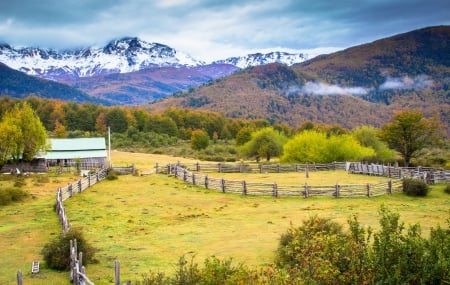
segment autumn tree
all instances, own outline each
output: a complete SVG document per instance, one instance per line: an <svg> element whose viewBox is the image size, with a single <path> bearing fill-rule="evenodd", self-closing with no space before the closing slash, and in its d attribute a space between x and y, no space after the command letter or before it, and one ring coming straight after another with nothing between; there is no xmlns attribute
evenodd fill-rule
<svg viewBox="0 0 450 285"><path fill-rule="evenodd" d="M209 138L208 134L205 131L198 129L194 130L193 129L191 136L191 145L192 149L197 150L205 149L208 147L209 143Z"/></svg>
<svg viewBox="0 0 450 285"><path fill-rule="evenodd" d="M265 157L268 162L271 158L282 155L283 150L283 146L286 141L286 136L278 131L271 127L266 127L256 131L251 134L251 139L247 142L240 148L241 152L244 156L251 157L256 157L257 162L261 157Z"/></svg>
<svg viewBox="0 0 450 285"><path fill-rule="evenodd" d="M389 147L398 151L403 158L404 164L408 168L411 158L412 158L422 149L439 141L440 137L438 133L440 126L436 117L430 118L429 119L425 118L422 112L417 110L407 110L396 113L388 124L384 125L381 130L380 136L382 140L388 143Z"/></svg>
<svg viewBox="0 0 450 285"><path fill-rule="evenodd" d="M0 152L1 162L4 162L9 159L17 160L22 159L29 161L33 159L38 152L44 151L48 148L46 131L42 123L29 104L25 103L15 105L10 111L8 111L4 114L0 123L0 144L1 148Z"/></svg>
<svg viewBox="0 0 450 285"><path fill-rule="evenodd" d="M58 121L55 122L55 127L53 131L53 137L58 138L67 138L68 135L66 130L65 126Z"/></svg>

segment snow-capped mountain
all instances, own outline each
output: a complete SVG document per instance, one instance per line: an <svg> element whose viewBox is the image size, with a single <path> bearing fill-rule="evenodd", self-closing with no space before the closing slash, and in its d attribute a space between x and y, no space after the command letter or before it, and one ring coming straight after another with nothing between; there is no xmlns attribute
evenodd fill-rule
<svg viewBox="0 0 450 285"><path fill-rule="evenodd" d="M238 57L231 57L224 60L220 60L213 62L215 63L230 64L238 67L242 69L253 66L262 65L276 62L285 64L290 66L291 65L302 62L308 59L307 55L303 53L298 53L276 52L271 52L263 54L261 53L250 54L246 56Z"/></svg>
<svg viewBox="0 0 450 285"><path fill-rule="evenodd" d="M91 47L82 49L61 51L31 47L21 48L14 48L6 44L0 45L0 61L12 68L29 74L44 78L57 80L65 78L71 78L88 77L113 73L127 73L141 70L149 67L184 66L197 66L204 65L204 62L198 61L189 56L170 47L159 43L149 43L134 37L126 37L121 39L112 41L102 48L95 48Z"/></svg>
<svg viewBox="0 0 450 285"><path fill-rule="evenodd" d="M60 51L49 49L32 47L14 48L7 44L0 44L0 61L12 68L23 72L27 74L58 81L116 73L129 73L153 67L186 67L203 66L207 63L195 59L188 55L163 44L146 42L136 37L127 37L112 41L102 48L91 47L79 49ZM230 64L240 68L277 62L289 65L307 60L307 56L303 53L295 54L283 52L273 52L264 54L260 53L252 54L242 57L234 57L213 62L212 64Z"/></svg>

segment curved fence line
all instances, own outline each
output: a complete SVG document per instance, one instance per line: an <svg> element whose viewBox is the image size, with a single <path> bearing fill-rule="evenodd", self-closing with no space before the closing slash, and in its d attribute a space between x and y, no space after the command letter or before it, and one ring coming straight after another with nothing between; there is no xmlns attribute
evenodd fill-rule
<svg viewBox="0 0 450 285"><path fill-rule="evenodd" d="M240 181L236 180L227 180L220 178L209 177L208 175L195 173L177 165L169 170L169 174L174 174L175 177L187 183L218 191L225 193L232 193L246 195L260 195L277 197L288 196L310 197L315 196L346 197L371 197L388 194L403 192L402 181L398 179L391 180L375 184L339 184L328 186L294 185L280 185L272 183L248 182L244 180Z"/></svg>
<svg viewBox="0 0 450 285"><path fill-rule="evenodd" d="M230 163L182 163L178 162L168 164L161 168L157 162L155 167L156 173L171 173L176 166L181 166L186 169L192 171L206 173L214 172L225 173L270 173L293 172L323 171L332 170L346 170L348 163L344 162L323 163L299 164L260 164Z"/></svg>
<svg viewBox="0 0 450 285"><path fill-rule="evenodd" d="M255 164L233 163L182 163L178 162L168 164L162 167L156 164L155 169L156 173L163 173L168 174L173 173L175 167L180 166L190 171L195 172L209 173L213 172L218 173L272 173L295 172L305 172L307 175L309 171L345 170L350 173L390 177L395 179L412 178L420 179L429 184L441 183L450 181L450 170L438 169L427 167L402 167L370 163L352 162L345 162L298 164Z"/></svg>
<svg viewBox="0 0 450 285"><path fill-rule="evenodd" d="M79 180L64 187L59 187L56 196L56 204L55 208L62 227L62 233L65 234L70 230L71 226L64 207L64 200L73 197L75 194L80 193L86 189L105 179L107 175L107 169L101 169L92 175L88 174L85 178ZM71 261L70 272L70 281L77 285L93 284L86 275L84 266L82 266L82 252L77 253L76 240L70 243L70 257Z"/></svg>

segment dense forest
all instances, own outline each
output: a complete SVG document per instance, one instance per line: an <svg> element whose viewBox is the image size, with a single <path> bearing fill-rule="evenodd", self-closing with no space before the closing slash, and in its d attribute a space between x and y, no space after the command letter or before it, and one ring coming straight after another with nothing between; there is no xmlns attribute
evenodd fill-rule
<svg viewBox="0 0 450 285"><path fill-rule="evenodd" d="M399 155L388 149L386 143L381 141L379 133L381 130L368 125L347 129L338 124L328 125L310 121L306 121L295 127L262 119L251 119L229 118L220 113L171 107L159 112L150 112L143 107L121 106L106 106L89 103L82 104L51 99L45 99L31 96L21 100L3 96L0 100L0 118L20 102L26 103L32 108L51 138L107 137L109 126L111 135L111 146L116 149L140 152L169 154L194 157L201 160L224 161L237 161L241 159L264 159L268 160L277 157L282 161L291 162L308 158L309 161L322 162L329 160L363 160L390 163L401 159L402 151L398 149ZM421 147L411 162L412 165L433 166L445 166L450 159L448 145L442 144L432 148ZM302 145L315 148L318 154L312 157L309 152L305 155L304 150L297 147L298 142L303 142ZM359 146L372 148L374 152L360 149ZM320 151L314 142L322 147ZM419 129L428 130L427 126ZM283 155L283 148L287 151ZM337 152L336 148L343 151ZM357 149L359 154L354 153Z"/></svg>

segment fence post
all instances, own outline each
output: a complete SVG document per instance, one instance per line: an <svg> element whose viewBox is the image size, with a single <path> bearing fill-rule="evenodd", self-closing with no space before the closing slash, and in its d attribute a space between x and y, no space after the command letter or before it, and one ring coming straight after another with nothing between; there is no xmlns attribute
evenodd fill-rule
<svg viewBox="0 0 450 285"><path fill-rule="evenodd" d="M388 183L388 194L392 194L392 180L389 180Z"/></svg>
<svg viewBox="0 0 450 285"><path fill-rule="evenodd" d="M304 197L307 198L309 197L308 186L306 182L305 183L304 190L305 188L304 193Z"/></svg>
<svg viewBox="0 0 450 285"><path fill-rule="evenodd" d="M72 197L73 195L72 189L72 185L70 184L68 184L68 187L69 197Z"/></svg>
<svg viewBox="0 0 450 285"><path fill-rule="evenodd" d="M222 164L220 163L218 163L218 172L221 173L222 171Z"/></svg>
<svg viewBox="0 0 450 285"><path fill-rule="evenodd" d="M195 185L196 185L195 176L197 174L193 173L192 174L192 184Z"/></svg>
<svg viewBox="0 0 450 285"><path fill-rule="evenodd" d="M156 161L155 168L155 174L159 174L159 166L157 162Z"/></svg>
<svg viewBox="0 0 450 285"><path fill-rule="evenodd" d="M119 260L115 260L115 285L120 285L120 264Z"/></svg>
<svg viewBox="0 0 450 285"><path fill-rule="evenodd" d="M81 179L79 179L78 182L78 186L79 192L82 192L83 188L82 190L82 186Z"/></svg>
<svg viewBox="0 0 450 285"><path fill-rule="evenodd" d="M259 173L262 173L262 168L263 168L261 163L260 165L259 163Z"/></svg>
<svg viewBox="0 0 450 285"><path fill-rule="evenodd" d="M88 182L88 188L91 187L91 175L89 172L87 176Z"/></svg>
<svg viewBox="0 0 450 285"><path fill-rule="evenodd" d="M306 178L309 178L309 167L308 162L305 166L305 174Z"/></svg>
<svg viewBox="0 0 450 285"><path fill-rule="evenodd" d="M280 173L280 164L277 164L277 172Z"/></svg>
<svg viewBox="0 0 450 285"><path fill-rule="evenodd" d="M183 174L183 181L186 181L187 179L187 171L188 170L184 169Z"/></svg>
<svg viewBox="0 0 450 285"><path fill-rule="evenodd" d="M198 161L196 164L196 171L199 172L200 170L200 165Z"/></svg>
<svg viewBox="0 0 450 285"><path fill-rule="evenodd" d="M274 197L278 197L278 192L277 185L275 182L273 185L273 195Z"/></svg>
<svg viewBox="0 0 450 285"><path fill-rule="evenodd" d="M208 177L206 174L205 179L205 183L204 181L205 187L207 190L209 185L208 181Z"/></svg>
<svg viewBox="0 0 450 285"><path fill-rule="evenodd" d="M224 194L225 192L225 181L222 177L221 182L221 189Z"/></svg>
<svg viewBox="0 0 450 285"><path fill-rule="evenodd" d="M244 180L242 181L243 191L243 195L247 195L247 188L246 181Z"/></svg>
<svg viewBox="0 0 450 285"><path fill-rule="evenodd" d="M17 284L19 285L23 285L22 271L20 270L18 270L17 275Z"/></svg>
<svg viewBox="0 0 450 285"><path fill-rule="evenodd" d="M371 196L371 191L370 193L371 188L369 183L367 183L367 197L370 198Z"/></svg>
<svg viewBox="0 0 450 285"><path fill-rule="evenodd" d="M340 195L339 191L340 187L339 184L336 184L335 187L335 196L337 199Z"/></svg>

